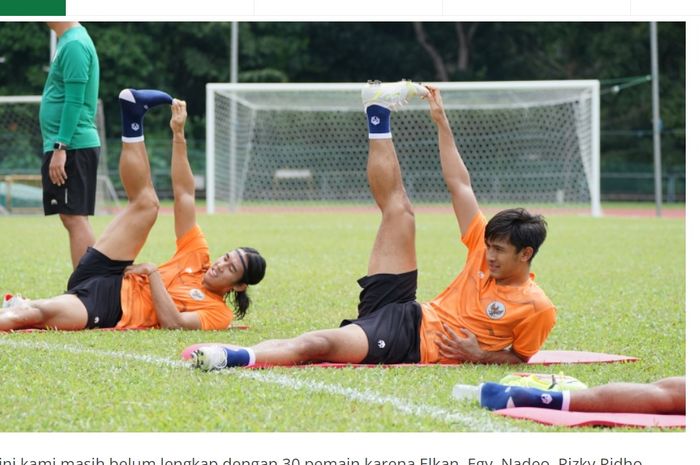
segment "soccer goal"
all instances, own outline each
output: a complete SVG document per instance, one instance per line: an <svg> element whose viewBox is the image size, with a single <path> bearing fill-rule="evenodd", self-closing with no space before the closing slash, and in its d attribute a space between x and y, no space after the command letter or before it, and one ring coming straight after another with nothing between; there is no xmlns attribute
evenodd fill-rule
<svg viewBox="0 0 700 465"><path fill-rule="evenodd" d="M208 212L223 208L234 210L241 205L297 205L301 202L313 205L371 202L365 171L368 141L365 117L360 99L361 84L231 84L209 83L207 87L207 155L206 188ZM471 174L473 186L481 204L532 205L589 208L593 216L601 215L599 154L599 83L596 79L567 81L457 82L439 84L458 147ZM426 101L416 100L392 115L392 130L407 192L414 203L440 203L450 201L441 174L436 130L431 120Z"/></svg>
<svg viewBox="0 0 700 465"><path fill-rule="evenodd" d="M15 213L43 212L41 181L41 171L43 144L39 120L39 108L42 96L0 96L0 161L0 212ZM102 144L98 169L96 196L96 213L109 213L118 206L118 196L108 175L107 162L108 154L105 133L104 116L101 100L97 108L96 123Z"/></svg>

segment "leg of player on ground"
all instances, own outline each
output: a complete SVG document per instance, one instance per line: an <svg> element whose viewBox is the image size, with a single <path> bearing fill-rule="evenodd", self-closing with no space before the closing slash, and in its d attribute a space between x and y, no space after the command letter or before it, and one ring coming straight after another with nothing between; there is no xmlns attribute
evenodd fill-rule
<svg viewBox="0 0 700 465"><path fill-rule="evenodd" d="M0 331L17 329L34 328L44 329L45 328L67 330L77 330L84 329L87 323L88 313L81 301L74 295L66 294L47 299L29 301L17 306L0 311Z"/></svg>
<svg viewBox="0 0 700 465"><path fill-rule="evenodd" d="M614 383L600 386L580 391L572 391L569 410L586 412L595 411L635 413L656 413L660 414L685 413L685 377L674 377L663 379L651 384L627 383Z"/></svg>
<svg viewBox="0 0 700 465"><path fill-rule="evenodd" d="M493 410L516 407L532 407L584 412L638 413L661 414L685 414L685 377L671 377L647 384L635 383L613 383L576 391L553 392L530 387L508 386L495 383L485 383L481 389L480 402L483 407Z"/></svg>

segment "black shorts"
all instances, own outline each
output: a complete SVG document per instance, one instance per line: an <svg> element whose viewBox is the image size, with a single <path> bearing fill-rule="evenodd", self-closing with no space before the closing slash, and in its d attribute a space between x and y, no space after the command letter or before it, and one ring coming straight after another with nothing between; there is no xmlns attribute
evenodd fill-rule
<svg viewBox="0 0 700 465"><path fill-rule="evenodd" d="M65 169L68 178L64 185L58 186L52 183L49 176L49 167L53 152L44 153L41 171L42 177L44 215L63 214L83 216L94 215L97 177L97 170L99 158L100 147L67 150Z"/></svg>
<svg viewBox="0 0 700 465"><path fill-rule="evenodd" d="M422 308L416 301L417 277L417 270L400 274L378 274L361 278L358 283L362 288L358 310L358 318L354 320L343 320L340 325L355 324L360 326L367 335L369 346L368 354L362 363L416 363L420 361L420 326L422 319Z"/></svg>
<svg viewBox="0 0 700 465"><path fill-rule="evenodd" d="M87 328L114 328L122 317L121 300L120 295L124 269L134 261L115 261L90 246L81 259L77 267L70 277L67 286L67 293L76 295L86 307L88 314Z"/></svg>

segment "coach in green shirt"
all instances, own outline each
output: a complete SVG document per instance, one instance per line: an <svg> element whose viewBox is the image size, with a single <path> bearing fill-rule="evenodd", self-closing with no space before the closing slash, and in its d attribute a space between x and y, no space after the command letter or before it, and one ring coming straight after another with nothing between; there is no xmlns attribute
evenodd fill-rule
<svg viewBox="0 0 700 465"><path fill-rule="evenodd" d="M40 120L43 142L42 182L44 211L46 215L58 214L69 234L72 264L74 269L89 246L94 245L95 237L87 217L94 214L97 172L100 144L100 140L95 122L99 84L99 60L93 43L85 28L77 22L48 22L49 26L59 38L55 56L51 64L43 92L40 110Z"/></svg>

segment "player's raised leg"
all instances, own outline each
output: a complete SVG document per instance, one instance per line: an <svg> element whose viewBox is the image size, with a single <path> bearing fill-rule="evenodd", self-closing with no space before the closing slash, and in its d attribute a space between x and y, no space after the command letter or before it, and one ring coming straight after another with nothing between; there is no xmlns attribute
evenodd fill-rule
<svg viewBox="0 0 700 465"><path fill-rule="evenodd" d="M143 119L147 110L154 106L172 103L172 96L157 90L140 90L126 89L121 92L119 97L122 115L122 149L119 166L120 176L128 198L128 204L107 227L93 247L114 260L133 260L142 248L157 217L159 201L151 180L151 172L143 134Z"/></svg>
<svg viewBox="0 0 700 465"><path fill-rule="evenodd" d="M369 259L368 276L381 273L398 274L416 270L415 236L415 224L413 208L404 188L400 167L392 138L390 126L391 110L397 108L413 97L426 95L427 91L423 86L407 81L386 84L374 81L367 84L362 93L363 102L367 116L369 136L369 152L367 164L367 176L371 192L382 214L382 218Z"/></svg>

